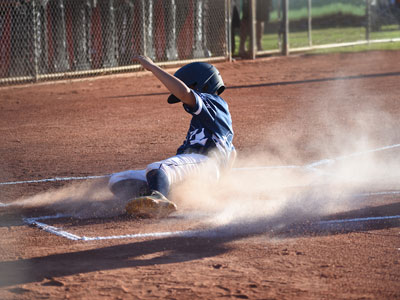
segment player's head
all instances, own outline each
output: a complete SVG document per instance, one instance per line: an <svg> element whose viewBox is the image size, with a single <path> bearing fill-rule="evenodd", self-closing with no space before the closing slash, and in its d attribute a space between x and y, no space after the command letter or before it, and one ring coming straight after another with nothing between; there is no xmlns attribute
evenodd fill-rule
<svg viewBox="0 0 400 300"><path fill-rule="evenodd" d="M210 64L203 62L193 62L182 67L175 72L174 76L178 78L183 81L186 85L196 91L203 93L215 94L220 95L225 89L225 87L221 76L217 68ZM168 99L168 103L176 103L181 101L173 95L170 95Z"/></svg>

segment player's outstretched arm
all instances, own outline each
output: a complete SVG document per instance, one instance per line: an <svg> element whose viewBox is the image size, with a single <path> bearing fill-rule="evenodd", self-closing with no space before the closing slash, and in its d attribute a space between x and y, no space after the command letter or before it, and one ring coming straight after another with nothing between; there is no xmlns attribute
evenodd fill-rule
<svg viewBox="0 0 400 300"><path fill-rule="evenodd" d="M157 66L151 59L145 56L139 55L134 55L133 59L141 63L142 66L147 70L151 72L166 86L168 90L184 103L191 107L194 107L196 103L195 97L188 86L183 82L179 79Z"/></svg>

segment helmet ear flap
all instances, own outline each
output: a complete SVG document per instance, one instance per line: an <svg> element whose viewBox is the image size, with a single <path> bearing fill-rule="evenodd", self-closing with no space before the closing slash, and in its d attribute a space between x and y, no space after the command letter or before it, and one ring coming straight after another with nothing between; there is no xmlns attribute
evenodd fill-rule
<svg viewBox="0 0 400 300"><path fill-rule="evenodd" d="M219 87L219 89L217 91L217 95L219 95L225 90L225 86L223 86Z"/></svg>

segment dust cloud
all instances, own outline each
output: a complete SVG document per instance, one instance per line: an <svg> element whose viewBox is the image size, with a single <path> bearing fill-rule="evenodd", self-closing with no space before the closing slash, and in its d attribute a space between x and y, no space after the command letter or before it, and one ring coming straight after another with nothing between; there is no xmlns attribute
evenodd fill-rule
<svg viewBox="0 0 400 300"><path fill-rule="evenodd" d="M237 168L222 177L219 182L214 184L208 183L206 177L195 177L181 185L174 190L174 197L183 209L191 212L195 218L199 213L212 226L224 230L224 234L240 234L244 231L253 233L266 228L275 229L290 225L297 222L316 221L324 217L339 213L362 208L370 204L369 200L373 199L374 205L379 205L379 199L367 195L379 191L397 190L400 177L399 164L396 166L391 163L383 164L381 160L374 160L369 153L360 154L360 158L343 156L338 159L323 160L304 165L272 166L256 169Z"/></svg>
<svg viewBox="0 0 400 300"><path fill-rule="evenodd" d="M379 101L379 95L367 94L353 82L338 81L327 87L323 95L331 95L325 98L318 94L304 96L310 98L310 104L295 111L296 118L291 115L274 126L260 143L265 146L265 150L250 154L239 154L234 169L223 174L217 183L208 179L207 172L193 177L181 184L174 187L170 196L178 205L178 216L201 219L212 228L219 228L224 234L257 232L268 227L273 229L308 220L317 220L325 216L367 206L372 199L375 206L381 202L380 197L372 197L367 194L379 191L397 191L400 178L400 161L398 157L400 150L400 137L396 130L400 125L398 120L385 105L385 101ZM116 216L124 213L125 202L114 197L103 180L75 183L56 190L52 190L27 198L18 200L12 204L24 207L43 207L79 218L106 217Z"/></svg>
<svg viewBox="0 0 400 300"><path fill-rule="evenodd" d="M388 199L383 196L373 196L375 192L399 190L400 172L400 136L396 129L400 124L395 112L391 112L384 100L380 101L380 95L374 94L354 82L338 81L329 84L324 92L325 98L317 94L306 95L308 106L302 107L277 124L265 136L265 151L239 156L235 169L221 177L218 183L210 184L206 175L193 178L176 189L174 195L180 205L194 212L203 212L210 224L224 232L220 234L238 234L262 231L266 228L277 229L294 223L316 220L342 212L364 208L370 205L382 205Z"/></svg>
<svg viewBox="0 0 400 300"><path fill-rule="evenodd" d="M124 202L120 199L115 198L109 190L107 186L107 180L103 179L98 179L79 182L74 182L60 188L54 188L30 197L24 197L13 202L8 205L11 209L12 207L34 211L34 209L48 213L56 213L82 219L91 218L97 218L112 217L124 213Z"/></svg>

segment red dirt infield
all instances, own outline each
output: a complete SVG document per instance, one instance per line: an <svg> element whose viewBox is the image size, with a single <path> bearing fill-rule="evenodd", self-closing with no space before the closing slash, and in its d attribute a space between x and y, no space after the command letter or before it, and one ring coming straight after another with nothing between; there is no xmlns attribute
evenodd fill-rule
<svg viewBox="0 0 400 300"><path fill-rule="evenodd" d="M190 117L179 105L167 105L168 91L148 72L0 88L0 203L15 205L0 207L0 299L342 299L400 299L400 219L391 217L400 215L399 179L400 109L399 97L400 51L339 54L260 58L254 61L240 60L215 64L223 76L227 89L222 95L229 104L232 115L238 159L235 169L252 167L245 176L227 175L228 179L203 194L205 188L194 185L178 187L173 196L179 208L178 213L161 220L137 219L123 214L123 205L107 192L106 179L16 183L22 181L100 175L131 169L144 169L148 163L172 156L185 137ZM53 215L57 213L66 213L73 216L41 221L64 231L87 237L112 236L131 234L189 231L194 234L85 241L74 241L24 224L22 218ZM257 171L253 168L261 166L277 167ZM320 220L341 220L336 223L321 223Z"/></svg>

